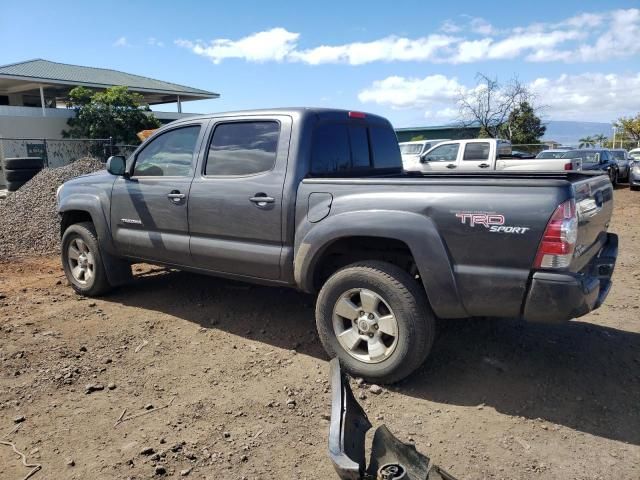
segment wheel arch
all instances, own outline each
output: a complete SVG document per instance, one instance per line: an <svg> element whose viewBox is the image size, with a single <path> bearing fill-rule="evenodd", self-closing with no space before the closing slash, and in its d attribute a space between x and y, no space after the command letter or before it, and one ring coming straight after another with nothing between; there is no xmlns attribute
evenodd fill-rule
<svg viewBox="0 0 640 480"><path fill-rule="evenodd" d="M414 263L429 301L436 315L442 318L456 318L468 316L460 299L451 261L447 250L434 223L430 218L414 213L398 211L356 211L332 216L313 226L296 246L294 265L294 274L297 285L303 290L309 292L319 291L318 278L322 279L322 269L327 267L325 263L337 246L353 244L362 245L363 241L367 242L364 247L383 245L382 257L378 248L378 256L356 257L353 261L383 259L388 252L383 251L386 245L390 251L404 255Z"/></svg>

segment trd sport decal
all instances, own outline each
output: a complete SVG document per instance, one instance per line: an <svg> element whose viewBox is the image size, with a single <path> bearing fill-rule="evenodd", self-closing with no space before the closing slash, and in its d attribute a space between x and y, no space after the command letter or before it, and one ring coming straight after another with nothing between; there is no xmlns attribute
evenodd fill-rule
<svg viewBox="0 0 640 480"><path fill-rule="evenodd" d="M493 233L524 234L531 228L529 227L513 226L505 225L505 219L504 215L500 214L484 212L455 212L455 216L460 219L461 223L473 227L480 224Z"/></svg>

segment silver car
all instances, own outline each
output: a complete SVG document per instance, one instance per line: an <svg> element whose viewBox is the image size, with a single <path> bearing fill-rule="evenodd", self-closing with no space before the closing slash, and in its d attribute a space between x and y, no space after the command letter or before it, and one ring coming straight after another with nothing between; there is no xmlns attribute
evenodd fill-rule
<svg viewBox="0 0 640 480"><path fill-rule="evenodd" d="M632 160L627 151L623 149L611 149L610 152L617 163L619 168L619 180L625 182L629 180L630 170L630 164Z"/></svg>
<svg viewBox="0 0 640 480"><path fill-rule="evenodd" d="M631 190L636 190L640 189L640 159L635 159L632 157L630 164L629 174L629 178L628 182Z"/></svg>

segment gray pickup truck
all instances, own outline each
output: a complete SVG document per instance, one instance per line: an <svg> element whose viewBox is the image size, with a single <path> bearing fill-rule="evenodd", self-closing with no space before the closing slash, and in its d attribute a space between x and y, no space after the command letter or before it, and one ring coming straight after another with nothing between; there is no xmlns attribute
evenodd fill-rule
<svg viewBox="0 0 640 480"><path fill-rule="evenodd" d="M148 262L195 272L272 285L289 286L317 295L316 320L320 339L330 357L338 356L345 370L374 382L396 382L415 370L428 356L435 338L435 320L466 317L506 317L537 321L565 321L585 314L601 305L608 292L617 254L617 236L607 232L613 205L613 190L607 176L575 172L483 172L411 174L403 171L400 152L393 128L387 120L376 115L329 109L296 108L237 112L188 118L166 125L142 144L130 158L110 157L106 170L66 182L57 193L62 235L62 263L69 282L78 293L94 297L131 279L131 263Z"/></svg>

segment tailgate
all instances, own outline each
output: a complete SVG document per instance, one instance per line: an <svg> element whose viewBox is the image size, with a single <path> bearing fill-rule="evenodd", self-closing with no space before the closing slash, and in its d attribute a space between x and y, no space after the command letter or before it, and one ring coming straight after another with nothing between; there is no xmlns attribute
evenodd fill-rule
<svg viewBox="0 0 640 480"><path fill-rule="evenodd" d="M587 263L596 255L603 246L606 240L606 233L609 226L613 208L613 188L607 175L600 175L581 180L573 184L579 224L578 235L573 262L570 269L575 272L582 270Z"/></svg>

